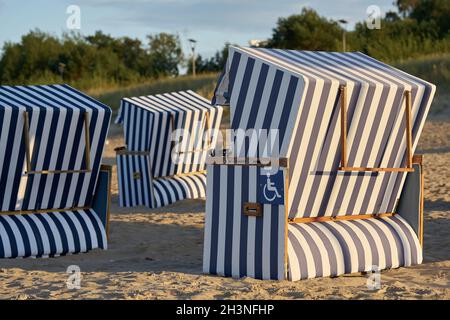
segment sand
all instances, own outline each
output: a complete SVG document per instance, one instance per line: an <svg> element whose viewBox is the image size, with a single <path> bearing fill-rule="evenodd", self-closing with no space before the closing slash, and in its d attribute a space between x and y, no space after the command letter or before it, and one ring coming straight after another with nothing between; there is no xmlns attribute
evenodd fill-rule
<svg viewBox="0 0 450 320"><path fill-rule="evenodd" d="M425 186L424 263L418 266L381 271L381 290L369 290L366 285L367 276L360 273L333 278L320 278L296 282L280 281L261 281L248 278L240 279L224 278L202 274L202 259L204 212L205 200L187 200L156 210L143 207L125 209L118 207L118 191L115 165L113 171L110 242L108 251L95 250L88 253L49 259L22 259L0 260L0 299L7 299L450 299L450 120L431 120L426 123L418 151L425 153ZM115 164L113 148L123 144L118 127L113 125L105 152L104 163ZM80 266L82 276L80 289L68 289L66 285L67 276L66 271L71 264Z"/></svg>

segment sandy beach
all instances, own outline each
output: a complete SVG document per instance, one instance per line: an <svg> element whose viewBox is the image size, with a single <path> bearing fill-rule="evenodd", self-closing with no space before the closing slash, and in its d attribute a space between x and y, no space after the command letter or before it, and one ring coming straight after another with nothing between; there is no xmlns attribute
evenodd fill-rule
<svg viewBox="0 0 450 320"><path fill-rule="evenodd" d="M187 200L157 210L141 207L124 209L118 206L118 189L114 153L113 149L123 144L120 127L113 125L104 156L104 162L113 166L111 218L109 250L105 251L97 250L84 254L48 259L22 259L0 260L0 299L450 299L450 118L432 119L426 122L417 153L424 153L425 186L424 263L419 266L382 271L381 276L381 290L372 291L366 287L367 275L355 274L332 278L321 278L295 282L260 281L248 278L240 279L224 278L202 274L203 227L204 221L204 200ZM77 265L82 269L81 289L67 289L66 282L68 275L66 271L69 265Z"/></svg>

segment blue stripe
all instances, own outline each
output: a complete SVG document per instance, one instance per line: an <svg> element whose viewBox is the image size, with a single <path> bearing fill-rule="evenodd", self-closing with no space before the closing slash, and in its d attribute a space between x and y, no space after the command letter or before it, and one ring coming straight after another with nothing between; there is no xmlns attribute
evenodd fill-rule
<svg viewBox="0 0 450 320"><path fill-rule="evenodd" d="M232 117L232 121L231 128L235 129L238 128L241 119L248 90L255 61L253 58L249 58L247 62L245 70L244 75L240 89L238 98L235 109L235 113Z"/></svg>
<svg viewBox="0 0 450 320"><path fill-rule="evenodd" d="M284 140L288 123L290 119L289 120L291 109L296 106L291 105L295 99L295 94L299 79L300 78L291 75L289 82L288 89L286 95L284 104L279 123L278 127L280 131L279 130L279 135L280 147L281 149L281 145Z"/></svg>
<svg viewBox="0 0 450 320"><path fill-rule="evenodd" d="M254 96L250 113L248 121L247 128L254 128L257 116L258 110L260 108L261 100L263 94L266 81L269 68L270 67L266 64L262 64L261 66L260 73L258 77L258 80Z"/></svg>

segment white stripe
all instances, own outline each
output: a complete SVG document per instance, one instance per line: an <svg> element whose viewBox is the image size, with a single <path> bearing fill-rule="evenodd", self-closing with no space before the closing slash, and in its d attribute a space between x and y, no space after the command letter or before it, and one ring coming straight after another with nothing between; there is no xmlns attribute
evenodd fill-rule
<svg viewBox="0 0 450 320"><path fill-rule="evenodd" d="M203 262L203 273L209 273L210 259L211 241L212 217L213 199L214 195L212 185L213 187L214 175L214 168L212 165L208 165L207 170L208 170L207 179L207 184L212 187L207 189L206 205L205 212L205 224L204 239Z"/></svg>
<svg viewBox="0 0 450 320"><path fill-rule="evenodd" d="M250 216L248 218L247 245L247 276L255 278L255 255L256 223L256 217ZM249 184L249 202L256 202L257 200L256 189L256 185L252 184L251 181L257 181L257 169L255 166L251 166L248 168L249 172L249 179L250 183Z"/></svg>
<svg viewBox="0 0 450 320"><path fill-rule="evenodd" d="M82 227L79 221L75 215L72 211L66 211L66 215L67 214L69 219L71 220L74 225L78 235L80 243L80 252L86 252L87 250L87 245L85 235Z"/></svg>
<svg viewBox="0 0 450 320"><path fill-rule="evenodd" d="M0 237L2 241L3 245L4 255L5 258L10 258L12 255L11 249L11 245L8 234L6 231L6 230L3 225L3 223L0 223Z"/></svg>
<svg viewBox="0 0 450 320"><path fill-rule="evenodd" d="M225 275L225 254L226 232L227 210L227 176L228 170L227 166L220 166L220 192L219 219L218 234L217 267L217 273L220 275Z"/></svg>
<svg viewBox="0 0 450 320"><path fill-rule="evenodd" d="M316 277L317 273L316 267L312 252L306 240L299 230L294 226L290 227L289 231L290 230L292 234L298 241L300 245L304 252L307 264L306 266L307 268L307 278L312 278ZM297 257L296 262L299 262L299 259ZM293 262L292 260L294 259L291 259L291 266ZM298 269L300 270L300 268L298 265ZM291 256L294 257L295 255ZM297 269L292 269L295 270Z"/></svg>
<svg viewBox="0 0 450 320"><path fill-rule="evenodd" d="M270 280L271 270L271 220L271 216L278 213L276 209L272 213L272 206L264 203L263 208L264 213L263 215L263 219L262 252L262 278L266 280Z"/></svg>
<svg viewBox="0 0 450 320"><path fill-rule="evenodd" d="M233 230L232 253L232 273L233 277L240 277L240 252L241 248L240 241L240 233L242 214L241 212L242 208L242 166L235 166L234 179L234 189L233 196L234 194L233 209ZM213 181L209 179L209 175L214 170L210 170L211 166L209 166L208 177L207 185L212 186ZM209 197L211 197L214 195L208 195L206 199L208 204ZM211 186L206 192L210 189L212 190ZM206 212L208 212L208 208L207 206Z"/></svg>
<svg viewBox="0 0 450 320"><path fill-rule="evenodd" d="M4 218L12 230L17 246L18 257L19 256L20 257L25 255L25 249L23 239L18 228L16 224L8 215L4 215Z"/></svg>

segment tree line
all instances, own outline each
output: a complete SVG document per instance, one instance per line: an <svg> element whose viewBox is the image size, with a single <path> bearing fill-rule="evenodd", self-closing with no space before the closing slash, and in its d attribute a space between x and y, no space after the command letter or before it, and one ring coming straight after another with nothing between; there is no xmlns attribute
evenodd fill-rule
<svg viewBox="0 0 450 320"><path fill-rule="evenodd" d="M148 36L144 42L138 39L127 37L116 38L98 31L93 35L65 34L60 38L38 30L34 30L23 36L18 43L8 42L4 44L0 64L0 84L18 84L64 82L75 84L80 88L99 87L107 87L113 84L121 85L140 82L144 80L178 75L180 65L187 65L189 74L192 66L184 56L179 37L173 34L161 33ZM388 12L381 20L381 29L368 29L364 21L357 23L354 30L347 33L347 51L360 51L378 59L388 62L395 62L432 53L450 52L450 0L396 0L398 12ZM341 51L343 28L338 22L321 16L313 9L305 8L300 13L279 19L270 38L263 41L263 46L287 49ZM196 70L200 73L221 71L226 61L228 51L228 43L211 58L196 57Z"/></svg>
<svg viewBox="0 0 450 320"><path fill-rule="evenodd" d="M346 32L346 51L360 51L377 59L390 63L418 57L430 54L450 52L450 0L396 0L396 4L398 12L388 11L380 21L380 29L369 29L364 21L356 23L354 31ZM262 43L263 47L304 50L342 51L342 41L343 27L336 21L321 16L313 9L303 8L300 14L296 14L279 19L271 37ZM207 59L197 58L197 70L212 71L221 70L226 60L227 50L220 50L213 58Z"/></svg>
<svg viewBox="0 0 450 320"><path fill-rule="evenodd" d="M5 43L0 61L0 84L22 84L27 83L66 82L90 85L106 85L114 83L135 83L144 78L155 78L178 75L178 67L184 60L179 38L175 35L163 33L148 36L145 45L141 40L128 37L115 38L98 30L94 35L84 36L77 34L65 34L60 38L38 30L34 30L23 36L19 43Z"/></svg>

